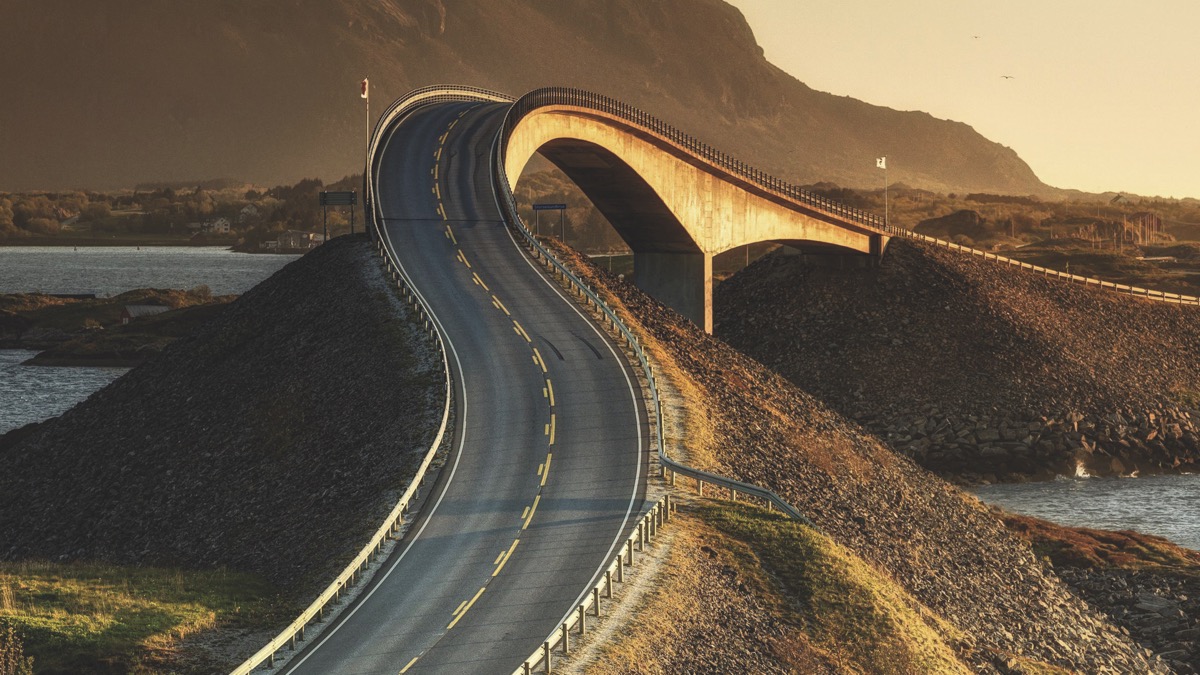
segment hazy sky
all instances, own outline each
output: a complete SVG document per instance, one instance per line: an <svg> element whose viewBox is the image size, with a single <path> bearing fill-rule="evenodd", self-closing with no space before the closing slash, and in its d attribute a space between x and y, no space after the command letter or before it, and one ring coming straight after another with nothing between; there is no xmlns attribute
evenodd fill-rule
<svg viewBox="0 0 1200 675"><path fill-rule="evenodd" d="M1013 148L1048 185L1092 191L1125 191L1146 195L1200 197L1200 1L1186 0L728 0L745 14L769 60L815 89L902 110L923 110L937 117L965 122L988 138ZM888 166L900 182L904 167Z"/></svg>

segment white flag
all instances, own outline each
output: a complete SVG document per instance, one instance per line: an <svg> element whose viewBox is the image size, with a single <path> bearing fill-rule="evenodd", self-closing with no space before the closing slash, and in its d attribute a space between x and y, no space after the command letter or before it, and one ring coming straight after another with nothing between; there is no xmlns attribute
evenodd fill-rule
<svg viewBox="0 0 1200 675"><path fill-rule="evenodd" d="M881 157L876 160L878 168L885 169L887 168L886 163L886 155L885 157Z"/></svg>
<svg viewBox="0 0 1200 675"><path fill-rule="evenodd" d="M365 99L369 98L369 80L366 78L364 78L361 83L361 92L360 97Z"/></svg>

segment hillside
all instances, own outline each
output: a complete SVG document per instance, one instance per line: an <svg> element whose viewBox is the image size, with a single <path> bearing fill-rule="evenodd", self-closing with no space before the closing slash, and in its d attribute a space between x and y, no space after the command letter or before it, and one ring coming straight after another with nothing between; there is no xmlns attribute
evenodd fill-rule
<svg viewBox="0 0 1200 675"><path fill-rule="evenodd" d="M0 71L0 88L11 100L0 114L0 191L78 187L105 189L153 181L232 177L265 184L292 182L307 175L333 179L361 169L364 118L356 84L366 75L373 81L373 114L413 87L444 82L469 84L519 94L542 85L579 86L625 99L764 169L797 182L824 180L874 187L879 181L873 158L884 151L906 170L901 178L910 186L1030 194L1048 190L1012 150L988 141L965 124L938 120L921 112L900 112L812 90L766 61L741 13L719 0L665 0L653 4L628 0L485 0L444 4L442 0L275 0L180 3L164 0L81 3L70 0L0 0L0 62L13 65Z"/></svg>
<svg viewBox="0 0 1200 675"><path fill-rule="evenodd" d="M60 417L0 435L0 560L80 561L203 569L223 568L256 574L307 601L362 546L392 507L433 438L441 412L442 372L427 338L393 294L366 238L342 237L295 261L233 302L192 336L176 340L158 357L138 367Z"/></svg>
<svg viewBox="0 0 1200 675"><path fill-rule="evenodd" d="M700 511L707 525L698 530L716 561L750 557L745 569L774 573L788 598L773 622L762 619L763 605L778 606L756 592L758 583L725 564L719 573L734 578L748 617L730 620L730 631L713 633L711 611L721 620L720 607L702 607L658 634L647 628L632 634L654 634L654 646L638 652L640 672L715 673L742 670L748 661L755 672L830 672L796 667L797 655L819 660L832 656L839 662L833 672L964 672L946 667L920 667L904 661L842 661L839 657L876 637L875 625L895 617L860 594L871 589L910 606L906 628L922 634L929 642L900 641L915 651L934 643L967 667L965 673L1059 673L1045 664L1083 673L1155 672L1138 648L1108 620L1074 596L1025 543L1008 534L999 518L976 500L921 469L810 394L714 338L635 288L560 247L556 247L631 327L656 362L657 379L667 387L667 432L675 453L686 447L690 464L771 488L814 520L820 531L799 531L744 515ZM831 614L861 613L860 621L813 631L827 618L818 610L830 585L856 586L854 594L827 600ZM728 550L707 531L712 526L745 543ZM676 607L694 602L688 583L672 585L684 592ZM813 645L791 635L798 629L809 633ZM746 621L765 620L762 629L745 629ZM674 597L659 600L669 608Z"/></svg>
<svg viewBox="0 0 1200 675"><path fill-rule="evenodd" d="M762 259L720 285L715 292L716 335L866 427L930 469L968 480L991 480L1075 473L1077 465L1094 474L1191 470L1200 460L1200 428L1196 427L1200 369L1200 316L1194 308L1155 303L1067 284L952 251L905 240L893 240L878 269L837 270L809 265L796 256L775 255Z"/></svg>

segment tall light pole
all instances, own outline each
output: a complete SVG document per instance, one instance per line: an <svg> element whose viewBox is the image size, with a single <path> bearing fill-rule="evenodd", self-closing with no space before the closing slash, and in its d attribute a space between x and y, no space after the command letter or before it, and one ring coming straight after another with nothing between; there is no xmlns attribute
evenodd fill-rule
<svg viewBox="0 0 1200 675"><path fill-rule="evenodd" d="M877 158L877 167L883 170L884 191L885 201L885 227L887 227L889 223L888 204L888 192L887 169L887 165L886 156Z"/></svg>
<svg viewBox="0 0 1200 675"><path fill-rule="evenodd" d="M364 171L363 175L364 183L363 185L364 229L370 233L370 220L368 220L366 211L367 207L367 199L370 193L366 184L368 173L367 168L371 160L370 154L371 131L369 105L369 78L364 78L361 82L361 88L360 97L364 99L365 109L365 128ZM353 206L352 209L352 219L353 217Z"/></svg>

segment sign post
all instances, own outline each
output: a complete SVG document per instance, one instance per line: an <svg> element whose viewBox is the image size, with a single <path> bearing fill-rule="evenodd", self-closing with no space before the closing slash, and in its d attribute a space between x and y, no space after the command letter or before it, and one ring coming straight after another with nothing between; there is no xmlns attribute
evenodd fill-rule
<svg viewBox="0 0 1200 675"><path fill-rule="evenodd" d="M565 245L565 222L564 213L567 207L567 204L533 204L533 209L535 213L535 233L540 235L540 227L538 215L542 211L552 211L557 210L560 214L560 239Z"/></svg>
<svg viewBox="0 0 1200 675"><path fill-rule="evenodd" d="M357 203L357 193L353 191L323 191L319 193L319 203L322 207L323 211L323 235L328 242L327 211L329 206L351 206L351 212L350 233L354 234L355 213L353 208Z"/></svg>

